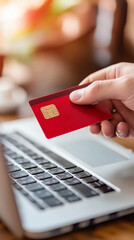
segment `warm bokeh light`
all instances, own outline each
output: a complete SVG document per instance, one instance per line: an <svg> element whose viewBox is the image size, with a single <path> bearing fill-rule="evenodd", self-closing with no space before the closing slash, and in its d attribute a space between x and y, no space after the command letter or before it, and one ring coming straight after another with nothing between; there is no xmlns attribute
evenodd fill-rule
<svg viewBox="0 0 134 240"><path fill-rule="evenodd" d="M89 0L37 0L39 1L33 0L29 1L25 0L17 1L19 0L9 1L3 1L0 6L0 36L1 40L0 47L0 51L11 53L15 54L26 55L34 51L37 47L42 46L48 47L58 46L76 38L88 31L89 27L92 23L89 20L90 13L90 9L91 5Z"/></svg>
<svg viewBox="0 0 134 240"><path fill-rule="evenodd" d="M68 17L64 19L62 26L62 30L64 34L68 37L74 37L79 35L80 29L80 19L74 15L72 14L68 14Z"/></svg>

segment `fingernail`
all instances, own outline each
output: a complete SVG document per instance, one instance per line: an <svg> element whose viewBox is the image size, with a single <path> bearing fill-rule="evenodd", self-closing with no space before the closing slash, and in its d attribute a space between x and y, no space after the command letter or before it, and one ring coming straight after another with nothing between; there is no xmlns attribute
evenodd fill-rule
<svg viewBox="0 0 134 240"><path fill-rule="evenodd" d="M119 130L117 130L116 133L120 134L122 132Z"/></svg>
<svg viewBox="0 0 134 240"><path fill-rule="evenodd" d="M111 134L110 136L103 134L105 138L109 139L112 138Z"/></svg>
<svg viewBox="0 0 134 240"><path fill-rule="evenodd" d="M123 133L120 131L116 131L116 136L120 138L123 138Z"/></svg>
<svg viewBox="0 0 134 240"><path fill-rule="evenodd" d="M80 90L79 90L72 92L70 95L70 99L74 101L78 101L81 97L82 95L82 91Z"/></svg>

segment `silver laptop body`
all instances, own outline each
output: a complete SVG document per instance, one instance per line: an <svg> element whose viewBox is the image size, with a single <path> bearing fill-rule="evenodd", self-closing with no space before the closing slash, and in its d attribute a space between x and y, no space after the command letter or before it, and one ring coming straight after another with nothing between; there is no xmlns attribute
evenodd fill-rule
<svg viewBox="0 0 134 240"><path fill-rule="evenodd" d="M10 181L14 183L12 188L9 178L9 174L11 176L12 172L8 173L9 166L7 166L4 155L1 150L0 157L0 217L5 223L11 231L19 237L25 236L31 238L47 238L69 232L79 228L84 228L89 226L95 224L115 218L134 212L134 193L133 189L134 179L134 155L132 151L121 146L101 136L94 136L90 134L87 128L82 129L59 137L51 140L47 140L41 130L35 119L24 119L15 121L1 125L0 134L2 136L13 136L13 139L18 142L21 141L21 146L24 145L43 157L47 159L47 154L42 152L37 148L36 143L42 147L45 148L61 157L79 168L82 168L84 172L90 174L93 179L97 179L95 183L104 185L99 187L95 186L92 182L86 182L86 178L79 178L79 174L72 175L72 179L77 179L76 183L80 181L77 185L69 185L63 180L62 182L55 174L54 176L62 185L66 185L68 190L72 191L78 200L76 201L67 201L71 199L62 197L48 185L45 188L51 192L54 197L58 199L62 204L53 207L49 205L49 201L44 200L36 198L35 192L30 191L30 198L37 199L37 205L29 199L23 193L26 188L26 192L29 193L26 186L18 183L18 179L13 179L12 176ZM6 148L10 148L19 153L20 153L20 148L16 149L10 141L8 142L5 138L2 142L2 146L6 144ZM66 173L72 174L72 170L68 169L65 169ZM88 192L83 192L84 190L79 187L83 185ZM63 168L62 164L56 162L57 166ZM34 177L36 175L30 175L39 183L41 182ZM91 197L89 194L88 187L91 191ZM110 189L109 191L103 192L104 189ZM55 163L54 159L51 159L53 164ZM23 191L19 191L19 186ZM21 152L22 158L23 156L23 152ZM38 208L38 204L42 207ZM10 163L10 158L7 157ZM41 165L40 168L44 169ZM17 189L15 186L17 183Z"/></svg>

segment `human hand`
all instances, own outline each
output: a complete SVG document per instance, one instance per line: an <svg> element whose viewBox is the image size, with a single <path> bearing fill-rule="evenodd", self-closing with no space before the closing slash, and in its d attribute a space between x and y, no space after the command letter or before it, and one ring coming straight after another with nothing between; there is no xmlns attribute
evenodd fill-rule
<svg viewBox="0 0 134 240"><path fill-rule="evenodd" d="M88 87L75 91L70 94L70 99L73 103L83 105L91 104L95 104L100 101L105 101L109 108L113 116L112 120L105 120L98 124L91 125L90 128L91 133L96 134L100 133L102 130L103 135L110 138L116 136L123 138L128 137L134 137L134 63L120 63L108 67L98 71L90 75L79 84L81 85L87 83L92 83Z"/></svg>

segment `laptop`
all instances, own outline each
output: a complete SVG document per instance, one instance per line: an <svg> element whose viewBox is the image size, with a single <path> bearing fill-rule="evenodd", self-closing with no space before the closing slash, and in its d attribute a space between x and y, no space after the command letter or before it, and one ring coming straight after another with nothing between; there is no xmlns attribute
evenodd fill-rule
<svg viewBox="0 0 134 240"><path fill-rule="evenodd" d="M88 127L61 136L50 140L46 139L36 120L32 118L5 123L0 126L0 139L1 143L0 156L0 217L10 230L18 237L26 237L34 239L48 238L91 226L92 225L128 214L134 212L134 193L133 189L134 179L134 155L132 151L110 140L106 139L100 135L95 136L89 133Z"/></svg>

